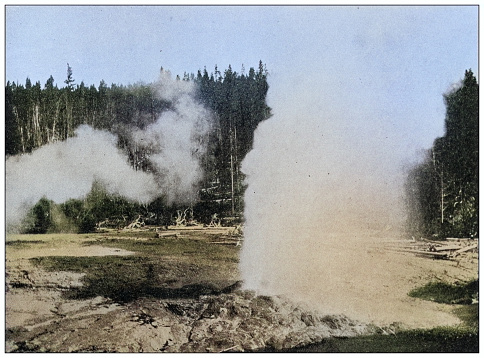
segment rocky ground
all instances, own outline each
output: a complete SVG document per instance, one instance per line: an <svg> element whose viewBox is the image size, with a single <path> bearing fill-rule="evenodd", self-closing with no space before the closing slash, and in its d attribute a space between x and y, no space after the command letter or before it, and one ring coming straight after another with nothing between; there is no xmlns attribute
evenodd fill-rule
<svg viewBox="0 0 484 358"><path fill-rule="evenodd" d="M384 331L373 326L351 320L344 316L328 316L310 310L280 297L256 296L253 292L239 290L235 286L226 293L213 292L195 299L166 299L140 298L132 302L121 304L100 296L84 300L70 300L62 297L63 290L79 287L83 275L67 272L47 272L40 270L10 269L7 285L7 317L6 352L204 352L255 351L269 347L283 349L305 345L328 337L341 336L347 337Z"/></svg>
<svg viewBox="0 0 484 358"><path fill-rule="evenodd" d="M339 336L348 337L360 334L376 332L377 328L352 321L343 316L324 316L305 310L298 306L279 298L257 297L247 291L215 296L203 296L196 300L155 300L147 298L139 299L129 304L121 305L99 297L79 303L65 302L54 306L53 311L55 317L43 322L35 323L19 328L12 328L7 331L7 351L12 352L230 352L254 351L270 347L280 349L296 347L319 341L324 338Z"/></svg>
<svg viewBox="0 0 484 358"><path fill-rule="evenodd" d="M54 245L27 245L23 248L7 249L6 266L6 352L251 352L271 348L279 350L302 346L330 337L348 337L365 334L390 334L399 329L399 324L378 325L338 314L324 314L314 309L280 296L257 296L253 292L241 290L237 282L220 289L204 284L186 284L178 287L174 297L142 295L124 303L104 296L71 299L65 293L81 288L85 283L85 274L71 271L49 271L33 264L31 258L50 255L75 256L110 255L135 255L124 249L82 245L93 238L76 237L65 241L58 240ZM472 276L477 257L462 263L443 266L446 275L457 273ZM436 272L442 263L436 261L432 273ZM420 258L426 266L434 261ZM36 240L34 235L21 240Z"/></svg>

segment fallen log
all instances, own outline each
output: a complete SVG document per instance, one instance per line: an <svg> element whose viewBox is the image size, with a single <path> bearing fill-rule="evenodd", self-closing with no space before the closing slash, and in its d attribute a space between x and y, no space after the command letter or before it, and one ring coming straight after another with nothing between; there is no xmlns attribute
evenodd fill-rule
<svg viewBox="0 0 484 358"><path fill-rule="evenodd" d="M433 248L438 252L441 251L449 251L458 250L462 248L462 246L456 245L448 245L446 246L441 246Z"/></svg>
<svg viewBox="0 0 484 358"><path fill-rule="evenodd" d="M170 238L168 237L178 238L179 234L177 232L173 233L169 232L157 232L155 236L155 238Z"/></svg>
<svg viewBox="0 0 484 358"><path fill-rule="evenodd" d="M400 251L414 253L418 255L422 255L431 256L435 258L449 258L449 254L448 253L432 251L411 250L410 250L405 249Z"/></svg>
<svg viewBox="0 0 484 358"><path fill-rule="evenodd" d="M474 244L463 248L459 250L458 250L452 254L453 257L457 257L459 255L468 251L470 251L478 248L478 244Z"/></svg>
<svg viewBox="0 0 484 358"><path fill-rule="evenodd" d="M236 241L214 241L209 243L213 244L222 245L226 245L230 246L231 245L240 246L238 242Z"/></svg>

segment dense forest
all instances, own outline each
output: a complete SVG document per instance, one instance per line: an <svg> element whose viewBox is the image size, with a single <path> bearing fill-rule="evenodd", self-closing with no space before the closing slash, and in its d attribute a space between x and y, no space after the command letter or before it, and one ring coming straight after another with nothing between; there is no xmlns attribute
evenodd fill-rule
<svg viewBox="0 0 484 358"><path fill-rule="evenodd" d="M435 139L432 148L427 151L424 161L410 170L406 185L409 231L412 235L417 236L442 238L449 237L468 237L473 238L478 237L479 191L479 89L477 81L472 71L467 70L461 85L444 95L444 101L446 106L445 129L445 136Z"/></svg>
<svg viewBox="0 0 484 358"><path fill-rule="evenodd" d="M215 123L209 135L207 150L201 159L204 176L199 188L197 201L188 206L171 204L162 196L148 204L140 204L108 192L100 183L94 183L90 193L83 198L74 198L58 205L45 197L35 204L21 226L24 232L39 233L58 231L92 231L102 226L123 227L135 221L159 225L197 223L221 225L240 222L243 210L244 179L240 169L242 160L252 147L254 131L259 123L272 115L266 102L268 72L261 61L257 69L250 68L247 74L243 67L238 74L230 66L221 73L216 66L212 74L205 69L195 74L185 74L175 80L194 83L196 90L196 99L213 113ZM33 84L28 78L24 84L7 82L5 90L5 149L7 158L31 152L44 145L65 140L75 135L75 129L84 124L114 133L118 139L118 146L126 155L131 166L138 171L151 171L146 148L131 145L129 131L145 128L156 121L161 114L173 107L173 103L156 95L155 84L114 85L109 86L102 80L98 86L75 83L72 68L68 65L64 88L58 88L51 75L43 87L40 82ZM419 237L478 237L479 192L479 112L478 83L472 71L468 70L459 85L443 96L446 107L445 136L436 139L422 161L409 170L405 186L409 234Z"/></svg>
<svg viewBox="0 0 484 358"><path fill-rule="evenodd" d="M252 147L254 131L259 122L271 117L271 110L265 102L268 90L267 71L261 60L257 69L251 67L247 73L243 66L239 74L230 67L221 73L216 66L212 74L205 69L195 74L185 73L183 77L177 76L175 80L193 82L196 86L196 99L214 114L215 124L209 138L208 149L201 161L205 175L199 191L199 200L188 207L169 205L162 196L148 205L130 202L123 198L105 191L99 183L95 183L90 193L84 199L72 199L58 205L47 198L42 198L32 209L23 226L24 231L37 233L56 231L92 231L102 223L122 227L137 219L158 225L189 221L210 224L231 224L240 220L243 207L244 178L240 170L241 161ZM96 129L107 130L117 135L119 148L123 150L135 170L150 171L150 165L146 158L146 148L132 147L127 131L138 128L143 129L155 122L160 115L172 107L172 103L157 96L154 84L108 85L102 80L98 86L75 83L73 70L68 64L65 86L59 88L51 76L42 87L40 81L33 84L28 77L25 84L7 82L5 89L5 151L7 157L29 153L42 146L73 137L78 126L86 124Z"/></svg>

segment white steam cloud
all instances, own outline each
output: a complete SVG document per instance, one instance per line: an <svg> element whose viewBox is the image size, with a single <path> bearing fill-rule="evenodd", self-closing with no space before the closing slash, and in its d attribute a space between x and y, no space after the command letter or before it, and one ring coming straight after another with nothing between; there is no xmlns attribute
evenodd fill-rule
<svg viewBox="0 0 484 358"><path fill-rule="evenodd" d="M86 125L81 126L75 131L75 136L64 141L43 146L29 154L8 158L6 162L6 217L7 225L12 226L18 225L29 209L43 196L60 204L71 198L81 198L88 194L94 182L101 182L108 192L118 194L132 201L146 203L164 194L169 202L189 203L196 199L198 185L203 176L199 161L200 156L206 151L206 138L210 129L211 121L210 113L193 98L194 88L192 83L172 80L168 72L162 72L159 81L154 84L157 93L161 99L172 102L171 110L163 113L155 122L143 130L132 130L133 142L138 146L149 150L146 158L154 169L150 172L135 171L129 163L127 157L117 146L117 136L106 131L96 130Z"/></svg>
<svg viewBox="0 0 484 358"><path fill-rule="evenodd" d="M44 196L58 203L63 202L71 198L81 198L91 190L93 182L97 180L104 185L109 192L119 194L129 199L139 201L147 201L156 194L156 185L153 177L146 173L133 170L122 153L116 146L116 136L104 131L95 130L88 126L80 126L76 132L76 136L68 139L64 142L58 142L38 148L33 153L9 158L6 163L6 188L7 222L12 224L22 218L26 210Z"/></svg>
<svg viewBox="0 0 484 358"><path fill-rule="evenodd" d="M282 294L311 303L330 312L342 313L358 309L348 301L358 296L349 294L348 285L363 284L375 267L379 267L368 253L368 243L376 238L390 237L401 228L402 217L400 176L392 157L392 146L381 131L383 121L365 120L369 130L360 129L361 119L347 107L337 111L334 103L321 110L321 99L309 104L307 99L289 101L283 99L277 103L270 103L275 115L259 125L255 133L253 149L243 161L242 170L246 176L244 243L241 251L240 266L245 288L269 295Z"/></svg>
<svg viewBox="0 0 484 358"><path fill-rule="evenodd" d="M207 149L207 137L212 125L210 112L195 100L193 95L195 90L193 82L171 80L169 72L162 71L160 80L155 85L156 91L160 97L172 103L172 109L166 112L154 123L150 125L144 130L133 131L133 139L138 146L149 148L149 160L159 174L156 178L158 185L165 189L164 193L169 203L176 202L186 203L194 201L197 197L197 185L203 176L200 164L200 159Z"/></svg>

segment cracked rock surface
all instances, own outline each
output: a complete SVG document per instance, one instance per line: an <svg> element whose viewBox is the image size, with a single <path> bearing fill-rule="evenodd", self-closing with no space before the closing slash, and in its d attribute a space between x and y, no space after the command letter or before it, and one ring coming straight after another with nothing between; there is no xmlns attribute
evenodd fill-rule
<svg viewBox="0 0 484 358"><path fill-rule="evenodd" d="M330 316L312 311L282 297L257 296L253 292L240 290L237 283L219 291L194 287L201 292L210 292L195 298L162 299L149 297L143 297L127 303L121 303L99 296L87 299L67 299L61 294L67 290L82 286L82 274L70 272L48 272L38 268L33 269L26 261L21 266L15 267L9 266L6 284L6 298L9 304L6 314L6 352L237 352L258 351L266 348L285 349L313 343L330 336L354 336L360 334L373 333L378 330L373 326L353 321L343 316ZM188 285L185 290L194 288Z"/></svg>
<svg viewBox="0 0 484 358"><path fill-rule="evenodd" d="M375 327L352 321L343 316L326 316L305 309L281 297L257 296L249 291L239 291L228 294L202 296L198 299L172 300L163 300L148 298L142 298L130 303L122 304L115 303L101 297L87 300L57 304L53 310L54 316L46 320L19 328L13 327L7 328L7 351L12 352L230 352L255 351L269 347L277 349L284 349L309 344L331 336L352 336L376 331Z"/></svg>

